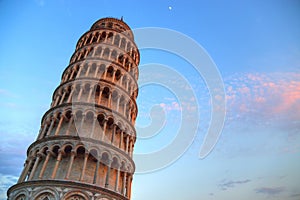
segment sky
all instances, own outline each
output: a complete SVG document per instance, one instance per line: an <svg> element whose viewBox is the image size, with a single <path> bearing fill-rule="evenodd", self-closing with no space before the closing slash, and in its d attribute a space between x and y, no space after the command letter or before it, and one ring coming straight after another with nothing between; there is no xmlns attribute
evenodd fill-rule
<svg viewBox="0 0 300 200"><path fill-rule="evenodd" d="M24 163L28 146L36 139L43 114L49 109L53 92L58 85L63 71L67 66L79 38L100 18L111 17L122 18L133 30L150 30L171 31L170 38L174 45L171 49L160 48L166 43L160 39L156 48L145 48L143 41L151 41L153 35L141 35L137 32L136 42L140 49L141 60L140 65L139 95L137 101L139 112L136 124L138 138L135 147L134 160L144 159L153 152L158 152L157 157L146 160L147 166L138 165L133 181L132 200L169 199L175 200L184 199L196 200L200 199L227 200L231 199L282 200L300 200L300 19L300 1L295 0L235 1L201 1L157 0L148 1L120 0L111 1L107 0L90 1L50 0L0 0L0 134L0 199L6 199L6 189L16 183ZM198 156L209 128L214 128L213 117L226 110L223 127L212 151L204 157ZM221 81L224 91L224 97L213 94L222 94L220 87L218 91L210 90L208 74L198 72L215 71L219 72L212 77ZM177 141L182 127L186 127L181 144L188 144L184 150L171 149L170 154L163 153L164 148L171 146L172 141ZM196 67L186 54L210 59L212 66L201 63ZM226 103L226 108L215 106L213 102L218 99ZM191 42L198 45L199 49L185 46ZM173 53L176 48L185 50L182 54ZM153 163L158 164L146 170Z"/></svg>

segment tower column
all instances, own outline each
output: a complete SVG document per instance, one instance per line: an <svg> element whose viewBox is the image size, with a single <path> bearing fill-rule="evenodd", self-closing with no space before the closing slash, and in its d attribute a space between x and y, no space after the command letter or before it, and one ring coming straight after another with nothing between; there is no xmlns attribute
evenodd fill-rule
<svg viewBox="0 0 300 200"><path fill-rule="evenodd" d="M111 125L113 126L112 129L113 129L112 134L111 140L111 144L113 144L115 135L116 133L116 124Z"/></svg>
<svg viewBox="0 0 300 200"><path fill-rule="evenodd" d="M111 101L112 95L111 91L109 91L108 98L108 107L111 108L112 104L111 106Z"/></svg>
<svg viewBox="0 0 300 200"><path fill-rule="evenodd" d="M97 160L96 167L94 174L93 184L96 184L97 182L98 176L98 172L100 163L100 159L98 156Z"/></svg>
<svg viewBox="0 0 300 200"><path fill-rule="evenodd" d="M94 115L93 119L91 131L91 133L89 137L92 138L93 138L94 133L95 129L95 126L97 119L96 115L95 117Z"/></svg>
<svg viewBox="0 0 300 200"><path fill-rule="evenodd" d="M91 94L92 96L94 86L90 86L89 91L88 97L87 100L88 104L90 102Z"/></svg>
<svg viewBox="0 0 300 200"><path fill-rule="evenodd" d="M132 175L130 174L128 175L127 188L126 193L128 194L126 194L129 199L131 198L131 189Z"/></svg>
<svg viewBox="0 0 300 200"><path fill-rule="evenodd" d="M101 141L104 141L104 137L106 132L107 120L104 120L103 129L101 139Z"/></svg>
<svg viewBox="0 0 300 200"><path fill-rule="evenodd" d="M64 100L66 93L67 92L63 90L62 92L63 92L62 96L60 100L59 104L62 104Z"/></svg>
<svg viewBox="0 0 300 200"><path fill-rule="evenodd" d="M87 66L87 70L85 74L86 77L88 77L91 65L89 63Z"/></svg>
<svg viewBox="0 0 300 200"><path fill-rule="evenodd" d="M30 175L28 179L29 181L32 180L33 177L35 173L37 166L39 163L40 159L42 156L42 154L41 153L37 153L37 155L36 160L32 169L30 173Z"/></svg>
<svg viewBox="0 0 300 200"><path fill-rule="evenodd" d="M68 98L67 103L71 103L72 97L74 92L74 88L72 85L71 90L71 91Z"/></svg>
<svg viewBox="0 0 300 200"><path fill-rule="evenodd" d="M39 179L41 179L42 178L47 165L51 155L53 155L53 152L49 150L47 150L46 154L47 152L47 154L46 158L44 162L41 170L39 175Z"/></svg>
<svg viewBox="0 0 300 200"><path fill-rule="evenodd" d="M128 152L129 144L129 137L130 136L126 135L126 150L125 148L126 154Z"/></svg>
<svg viewBox="0 0 300 200"><path fill-rule="evenodd" d="M18 183L19 183L24 181L28 173L28 171L30 167L31 166L33 161L33 157L31 156L29 156L25 163L25 165L22 172L20 178L19 176Z"/></svg>
<svg viewBox="0 0 300 200"><path fill-rule="evenodd" d="M57 105L59 100L60 95L58 94L55 99L54 104L53 102L53 107Z"/></svg>
<svg viewBox="0 0 300 200"><path fill-rule="evenodd" d="M59 132L64 119L64 115L62 113L57 127L54 135L56 135L54 136L58 135Z"/></svg>
<svg viewBox="0 0 300 200"><path fill-rule="evenodd" d="M119 188L118 190L119 181L120 171L120 167L117 168L117 172L115 186L114 190L117 192L118 192Z"/></svg>
<svg viewBox="0 0 300 200"><path fill-rule="evenodd" d="M103 89L101 87L100 89L99 96L97 104L100 105L102 96Z"/></svg>
<svg viewBox="0 0 300 200"><path fill-rule="evenodd" d="M83 112L82 116L80 126L78 129L78 134L79 136L83 136L84 135L83 126L85 119L85 115Z"/></svg>
<svg viewBox="0 0 300 200"><path fill-rule="evenodd" d="M99 66L97 66L95 71L94 78L96 78L98 74L99 68Z"/></svg>
<svg viewBox="0 0 300 200"><path fill-rule="evenodd" d="M105 182L105 187L107 188L109 185L109 179L111 168L111 160L108 160L107 166L107 170Z"/></svg>
<svg viewBox="0 0 300 200"><path fill-rule="evenodd" d="M69 179L70 174L73 166L74 159L76 155L76 153L73 149L71 152L71 155L68 168L65 179Z"/></svg>
<svg viewBox="0 0 300 200"><path fill-rule="evenodd" d="M60 163L63 151L61 150L59 150L57 158L55 165L55 166L52 173L51 178L54 179L56 175L58 167Z"/></svg>
<svg viewBox="0 0 300 200"><path fill-rule="evenodd" d="M65 135L69 135L70 130L72 123L74 119L74 118L73 114L72 114L69 120L68 126L66 131Z"/></svg>
<svg viewBox="0 0 300 200"><path fill-rule="evenodd" d="M124 174L123 178L122 189L122 194L125 195L126 187L126 178L127 174L124 170L124 172L123 176Z"/></svg>
<svg viewBox="0 0 300 200"><path fill-rule="evenodd" d="M73 79L74 73L75 73L75 69L73 68L70 76L69 79ZM67 80L66 79L66 81L67 81Z"/></svg>
<svg viewBox="0 0 300 200"><path fill-rule="evenodd" d="M78 102L81 98L83 90L82 86L80 86L79 93L77 98Z"/></svg>
<svg viewBox="0 0 300 200"><path fill-rule="evenodd" d="M44 125L41 133L38 138L38 139L42 139L44 136L46 130L48 126L48 123L46 122L44 122Z"/></svg>
<svg viewBox="0 0 300 200"><path fill-rule="evenodd" d="M78 180L83 181L84 179L85 173L87 161L89 154L89 152L85 152L83 166L82 171L80 177L80 179Z"/></svg>
<svg viewBox="0 0 300 200"><path fill-rule="evenodd" d="M81 75L80 76L83 66L80 66L77 74L76 78L79 78Z"/></svg>
<svg viewBox="0 0 300 200"><path fill-rule="evenodd" d="M55 117L52 117L52 120L50 126L48 130L48 134L47 132L46 135L51 135L51 132L53 128L54 124L54 123L56 119Z"/></svg>
<svg viewBox="0 0 300 200"><path fill-rule="evenodd" d="M120 94L119 96L118 94L117 99L116 111L119 112L119 108L120 100Z"/></svg>
<svg viewBox="0 0 300 200"><path fill-rule="evenodd" d="M122 149L122 148L123 144L122 146L123 142L123 136L124 138L123 133L123 131L121 129L121 135L120 139L119 148Z"/></svg>

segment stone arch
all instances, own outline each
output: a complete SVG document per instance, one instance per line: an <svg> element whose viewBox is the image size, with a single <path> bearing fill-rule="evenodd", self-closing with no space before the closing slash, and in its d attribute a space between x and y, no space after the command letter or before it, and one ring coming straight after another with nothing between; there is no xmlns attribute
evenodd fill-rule
<svg viewBox="0 0 300 200"><path fill-rule="evenodd" d="M102 47L100 46L98 46L95 52L95 56L100 56L102 52Z"/></svg>
<svg viewBox="0 0 300 200"><path fill-rule="evenodd" d="M107 196L102 196L98 198L96 199L98 200L112 200L112 198Z"/></svg>
<svg viewBox="0 0 300 200"><path fill-rule="evenodd" d="M64 197L63 196L63 200L89 200L88 196L85 192L81 191L72 191L67 193L66 193Z"/></svg>
<svg viewBox="0 0 300 200"><path fill-rule="evenodd" d="M57 191L55 189L46 187L44 187L42 188L33 195L33 199L36 200L54 200L59 199L59 195Z"/></svg>
<svg viewBox="0 0 300 200"><path fill-rule="evenodd" d="M80 153L85 153L87 151L85 147L82 143L80 143L76 145L74 149L77 154Z"/></svg>
<svg viewBox="0 0 300 200"><path fill-rule="evenodd" d="M99 153L99 150L97 148L93 147L89 149L89 158L87 158L93 161L93 162L97 162Z"/></svg>
<svg viewBox="0 0 300 200"><path fill-rule="evenodd" d="M94 47L90 47L87 51L86 57L92 57L94 52Z"/></svg>
<svg viewBox="0 0 300 200"><path fill-rule="evenodd" d="M86 44L90 44L92 40L92 36L94 35L90 34L87 36L87 40Z"/></svg>
<svg viewBox="0 0 300 200"><path fill-rule="evenodd" d="M120 37L117 33L114 39L114 45L119 46L120 38Z"/></svg>
<svg viewBox="0 0 300 200"><path fill-rule="evenodd" d="M102 33L100 37L100 42L101 42L105 41L106 37L106 32L105 31L103 32Z"/></svg>
<svg viewBox="0 0 300 200"><path fill-rule="evenodd" d="M124 49L125 51L126 44L126 40L127 39L123 38L122 37L121 42L120 48Z"/></svg>
<svg viewBox="0 0 300 200"><path fill-rule="evenodd" d="M93 38L92 43L96 43L98 40L100 33L98 32L97 31Z"/></svg>
<svg viewBox="0 0 300 200"><path fill-rule="evenodd" d="M115 61L117 60L117 51L115 50L113 50L111 54L111 58Z"/></svg>
<svg viewBox="0 0 300 200"><path fill-rule="evenodd" d="M121 165L120 166L121 161L120 163L120 159L117 155L113 155L112 158L111 168L116 169L118 169Z"/></svg>
<svg viewBox="0 0 300 200"><path fill-rule="evenodd" d="M102 92L102 97L108 98L109 97L110 89L109 87L105 86Z"/></svg>
<svg viewBox="0 0 300 200"><path fill-rule="evenodd" d="M91 146L88 151L89 151L90 154L96 159L98 159L100 152L100 151L97 146Z"/></svg>
<svg viewBox="0 0 300 200"><path fill-rule="evenodd" d="M94 75L97 68L97 64L95 62L91 64L89 74L88 73L89 76Z"/></svg>
<svg viewBox="0 0 300 200"><path fill-rule="evenodd" d="M114 70L113 66L110 65L107 69L107 75L110 79L111 77L112 79Z"/></svg>
<svg viewBox="0 0 300 200"><path fill-rule="evenodd" d="M28 191L23 189L24 190L20 190L15 196L17 197L11 199L20 200L29 200L28 196L29 197Z"/></svg>
<svg viewBox="0 0 300 200"><path fill-rule="evenodd" d="M111 44L113 40L113 33L111 32L109 32L107 37L107 41Z"/></svg>
<svg viewBox="0 0 300 200"><path fill-rule="evenodd" d="M118 69L117 68L115 75L115 80L118 81L119 81L122 75L121 71Z"/></svg>
<svg viewBox="0 0 300 200"><path fill-rule="evenodd" d="M47 154L47 150L50 148L46 145L42 147L41 148L39 152L45 155Z"/></svg>
<svg viewBox="0 0 300 200"><path fill-rule="evenodd" d="M122 64L124 59L124 55L122 54L121 53L118 57L118 61L121 65Z"/></svg>
<svg viewBox="0 0 300 200"><path fill-rule="evenodd" d="M57 155L60 149L60 144L54 144L48 149L50 150L55 154Z"/></svg>
<svg viewBox="0 0 300 200"><path fill-rule="evenodd" d="M101 158L100 156L101 160L101 162L107 165L108 165L108 163L111 159L111 155L109 151L107 150L103 150L101 154Z"/></svg>
<svg viewBox="0 0 300 200"><path fill-rule="evenodd" d="M104 52L103 53L103 58L107 58L105 59L109 58L110 51L109 48L105 48Z"/></svg>
<svg viewBox="0 0 300 200"><path fill-rule="evenodd" d="M61 148L61 152L62 150L66 155L70 153L71 153L74 148L73 144L68 142L69 143L65 143Z"/></svg>
<svg viewBox="0 0 300 200"><path fill-rule="evenodd" d="M106 118L106 114L101 112L101 114L100 112L97 116L97 119L100 125L104 125L103 124Z"/></svg>
<svg viewBox="0 0 300 200"><path fill-rule="evenodd" d="M99 67L98 73L97 76L99 78L105 78L105 74L106 68L105 64L101 64Z"/></svg>

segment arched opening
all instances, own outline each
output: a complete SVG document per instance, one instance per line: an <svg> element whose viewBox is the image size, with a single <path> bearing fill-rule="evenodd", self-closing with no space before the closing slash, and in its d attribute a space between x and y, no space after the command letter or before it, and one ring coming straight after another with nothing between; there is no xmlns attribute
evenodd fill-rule
<svg viewBox="0 0 300 200"><path fill-rule="evenodd" d="M107 70L107 74L108 76L107 77L111 79L113 75L114 69L112 66L109 66Z"/></svg>
<svg viewBox="0 0 300 200"><path fill-rule="evenodd" d="M95 54L95 56L100 56L102 51L102 49L99 45L99 47L97 47Z"/></svg>
<svg viewBox="0 0 300 200"><path fill-rule="evenodd" d="M101 36L100 37L100 42L103 42L105 40L106 36L106 32L102 32Z"/></svg>
<svg viewBox="0 0 300 200"><path fill-rule="evenodd" d="M113 38L113 33L111 31L108 35L108 43L110 43L111 45Z"/></svg>
<svg viewBox="0 0 300 200"><path fill-rule="evenodd" d="M98 85L96 85L95 92L95 97L94 95L95 103L96 105L99 101L100 95L100 86Z"/></svg>
<svg viewBox="0 0 300 200"><path fill-rule="evenodd" d="M126 43L126 39L124 38L122 38L121 42L121 46L120 47L125 50Z"/></svg>
<svg viewBox="0 0 300 200"><path fill-rule="evenodd" d="M101 98L102 105L107 106L108 106L109 97L110 93L110 89L107 87L105 87L102 92L102 100Z"/></svg>
<svg viewBox="0 0 300 200"><path fill-rule="evenodd" d="M129 53L130 55L131 45L130 40L128 43L127 41L127 45L126 49L127 53Z"/></svg>
<svg viewBox="0 0 300 200"><path fill-rule="evenodd" d="M114 50L113 49L111 56L111 57L115 62L117 59L117 52Z"/></svg>
<svg viewBox="0 0 300 200"><path fill-rule="evenodd" d="M118 81L119 81L119 80L121 77L121 71L118 69L115 74L115 80Z"/></svg>
<svg viewBox="0 0 300 200"><path fill-rule="evenodd" d="M107 59L109 56L110 50L107 48L104 50L103 57Z"/></svg>
<svg viewBox="0 0 300 200"><path fill-rule="evenodd" d="M119 46L120 38L120 36L118 35L116 35L114 41L114 45Z"/></svg>
<svg viewBox="0 0 300 200"><path fill-rule="evenodd" d="M100 65L99 73L98 77L102 78L106 78L104 76L105 74L106 66L103 64Z"/></svg>
<svg viewBox="0 0 300 200"><path fill-rule="evenodd" d="M121 54L118 58L118 62L122 64L124 59L124 56Z"/></svg>
<svg viewBox="0 0 300 200"><path fill-rule="evenodd" d="M96 43L98 39L99 35L99 32L97 32L93 38L92 43Z"/></svg>

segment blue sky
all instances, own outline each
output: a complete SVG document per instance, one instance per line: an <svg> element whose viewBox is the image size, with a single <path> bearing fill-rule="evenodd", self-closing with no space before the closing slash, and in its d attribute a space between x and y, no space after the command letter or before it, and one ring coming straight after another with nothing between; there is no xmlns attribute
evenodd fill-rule
<svg viewBox="0 0 300 200"><path fill-rule="evenodd" d="M5 199L6 188L14 184L22 169L28 147L36 138L42 116L50 106L52 93L59 84L62 72L67 66L78 39L99 18L110 16L119 18L122 16L132 29L150 27L166 28L177 31L193 39L204 48L216 64L224 82L227 103L225 124L220 139L211 153L203 159L199 159L199 150L210 123L211 111L210 96L203 77L199 76L191 65L179 56L166 52L155 50L141 50L141 65L156 63L168 66L187 80L195 95L200 115L200 121L196 136L191 146L177 161L162 169L149 173L135 174L132 192L132 200L169 199L188 199L192 200L205 199L223 200L230 199L247 199L300 200L300 57L300 2L295 0L287 1L191 1L165 0L141 1L110 1L106 0L92 1L63 0L57 1L40 0L18 1L4 1L0 2L0 106L1 110L0 121L0 199ZM161 120L161 114L165 114L164 126L151 138L137 140L135 152L140 153L148 153L160 149L169 144L176 135L184 101L179 102L178 97L164 87L154 84L140 88L138 100L139 114L137 121L138 130L149 127L154 120Z"/></svg>

